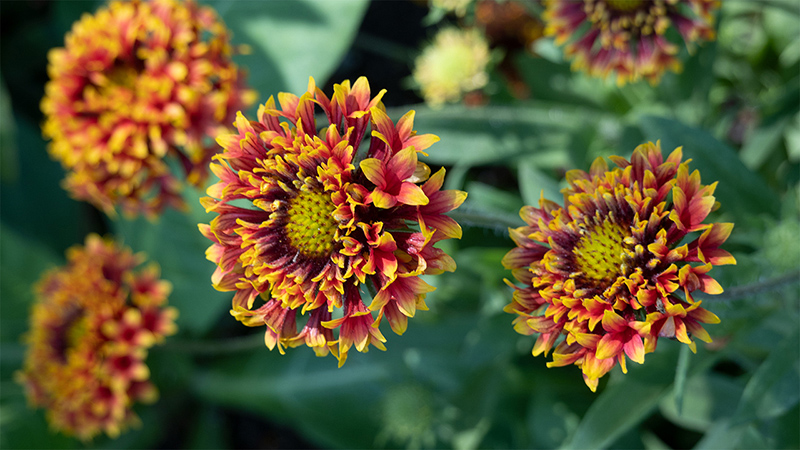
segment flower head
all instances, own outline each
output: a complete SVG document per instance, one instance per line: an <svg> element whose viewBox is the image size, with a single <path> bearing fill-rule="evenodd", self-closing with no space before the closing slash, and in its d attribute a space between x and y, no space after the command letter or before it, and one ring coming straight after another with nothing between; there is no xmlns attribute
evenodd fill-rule
<svg viewBox="0 0 800 450"><path fill-rule="evenodd" d="M714 265L736 264L734 257L719 247L728 237L734 225L729 223L702 223L717 204L713 195L717 183L702 186L698 170L690 173L679 147L664 161L659 143L647 143L636 148L630 161L620 157L610 157L619 167L610 171L602 157L594 162L589 173L578 170L568 171L563 207L543 198L539 208L526 206L519 213L527 225L509 231L517 246L505 256L503 263L525 287L515 287L513 300L505 310L518 316L514 321L515 329L524 335L539 334L533 349L534 356L553 350L553 360L547 367L575 364L582 368L585 383L594 391L599 379L618 363L626 372L626 357L641 364L645 354L654 351L659 337L674 338L696 349L691 335L709 343L711 339L700 323L716 323L720 320L693 298L693 291L720 294L723 289L708 273Z"/></svg>
<svg viewBox="0 0 800 450"><path fill-rule="evenodd" d="M565 54L573 60L573 69L586 71L590 76L605 78L613 72L619 85L645 78L652 83L657 83L666 70L679 71L682 66L677 56L680 49L679 40L689 46L694 42L713 40L715 36L713 11L719 7L719 0L546 0L545 21L545 36L554 36L558 45L566 44Z"/></svg>
<svg viewBox="0 0 800 450"><path fill-rule="evenodd" d="M443 190L444 168L434 174L417 157L439 139L430 134L418 135L413 129L413 110L394 123L386 114L381 99L383 91L371 99L368 81L362 77L351 86L349 80L335 86L330 99L310 79L308 91L299 97L285 92L278 95L279 109L273 97L258 109L258 121L249 121L240 113L236 119L237 133L217 138L224 150L210 166L221 181L211 186L202 202L208 211L219 213L209 224L199 224L200 231L213 242L206 256L218 266L211 279L217 290L234 291L232 315L249 327L266 325L266 345L280 349L306 344L321 356L333 351L342 365L350 348L366 352L371 344L383 350L384 337L378 327L384 316L396 333L401 334L417 309L427 309L423 298L434 289L419 276L455 270L453 259L434 245L440 240L461 237L460 225L444 214L458 207L467 196L463 191ZM317 105L324 111L328 124L318 131L315 113ZM372 126L368 148L360 148L368 126ZM371 297L369 305L363 304L362 297Z"/></svg>
<svg viewBox="0 0 800 450"><path fill-rule="evenodd" d="M48 152L69 171L63 185L74 197L91 202L111 215L118 204L127 214L157 214L164 206L183 207L180 193L183 183L170 169L170 159L183 170L189 183L201 186L207 177L208 164L216 149L212 138L232 119L235 111L253 102L255 93L243 88L243 75L232 62L228 31L211 8L198 6L192 1L165 0L114 2L93 14L85 14L65 37L65 47L49 51L49 79L41 108L46 117L42 134L52 140Z"/></svg>
<svg viewBox="0 0 800 450"><path fill-rule="evenodd" d="M490 61L490 51L488 43L479 30L450 27L438 32L433 41L416 60L413 75L414 82L418 85L426 102L433 106L439 106L448 102L453 103L459 101L464 94L484 87L488 82L487 66Z"/></svg>
<svg viewBox="0 0 800 450"><path fill-rule="evenodd" d="M176 331L175 321L177 310L165 306L171 283L159 279L158 267L152 265L137 269L144 258L94 234L88 236L84 247L75 246L67 251L68 265L45 274L36 287L39 299L32 308L30 329L25 338L28 350L22 371L17 374L17 379L25 386L30 404L47 409L47 419L54 428L87 441L103 431L113 438L137 419L131 408L134 402L154 402L158 393L149 380L149 370L145 362L148 349Z"/></svg>

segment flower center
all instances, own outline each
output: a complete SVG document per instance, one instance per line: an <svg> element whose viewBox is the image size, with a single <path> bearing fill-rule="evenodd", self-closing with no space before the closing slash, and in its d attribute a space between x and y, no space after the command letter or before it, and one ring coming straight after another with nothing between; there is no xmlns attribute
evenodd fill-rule
<svg viewBox="0 0 800 450"><path fill-rule="evenodd" d="M606 0L606 3L609 9L620 12L629 12L640 8L644 2L643 0Z"/></svg>
<svg viewBox="0 0 800 450"><path fill-rule="evenodd" d="M107 75L107 77L111 86L119 86L127 88L133 88L136 80L139 74L133 67L122 65L116 65Z"/></svg>
<svg viewBox="0 0 800 450"><path fill-rule="evenodd" d="M285 227L286 234L293 248L303 255L313 258L320 258L330 255L334 245L335 234L338 228L338 222L333 218L332 214L336 208L329 195L319 191L303 191L291 200L288 210L288 221Z"/></svg>
<svg viewBox="0 0 800 450"><path fill-rule="evenodd" d="M67 360L67 353L69 349L76 347L86 333L88 325L82 309L75 308L69 311L64 315L62 323L54 327L50 339L50 345L58 359L64 364Z"/></svg>
<svg viewBox="0 0 800 450"><path fill-rule="evenodd" d="M573 249L574 261L582 273L588 278L598 282L615 280L622 270L621 266L624 261L625 252L624 239L631 234L626 228L613 221L605 220L584 234Z"/></svg>

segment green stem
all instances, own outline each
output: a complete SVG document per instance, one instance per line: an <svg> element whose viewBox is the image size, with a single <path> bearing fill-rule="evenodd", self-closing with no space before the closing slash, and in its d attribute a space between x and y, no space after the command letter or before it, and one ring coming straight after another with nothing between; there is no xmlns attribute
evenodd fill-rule
<svg viewBox="0 0 800 450"><path fill-rule="evenodd" d="M154 351L162 350L171 352L190 353L196 355L216 355L228 353L244 352L266 347L263 332L260 332L254 335L205 341L193 340L169 340L162 346L153 348Z"/></svg>
<svg viewBox="0 0 800 450"><path fill-rule="evenodd" d="M676 372L674 384L675 399L676 409L679 415L681 415L685 390L685 385L689 368L690 354L691 348L687 345L682 345L680 351L678 361L676 367Z"/></svg>
<svg viewBox="0 0 800 450"><path fill-rule="evenodd" d="M513 220L510 215L502 214L495 214L484 211L466 209L462 209L455 211L451 211L448 215L463 225L487 228L492 229L497 229L516 228L524 225L521 219Z"/></svg>
<svg viewBox="0 0 800 450"><path fill-rule="evenodd" d="M748 297L758 294L762 294L778 290L788 285L800 282L800 270L794 270L782 275L752 284L733 287L723 292L722 294L713 296L702 296L704 301L730 301Z"/></svg>

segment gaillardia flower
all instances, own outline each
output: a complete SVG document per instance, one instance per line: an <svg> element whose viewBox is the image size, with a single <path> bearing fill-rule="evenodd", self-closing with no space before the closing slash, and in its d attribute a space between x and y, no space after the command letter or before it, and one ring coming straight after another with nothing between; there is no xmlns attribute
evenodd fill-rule
<svg viewBox="0 0 800 450"><path fill-rule="evenodd" d="M185 182L171 171L171 166L180 167L189 183L200 186L207 179L209 162L216 149L213 139L233 118L235 112L256 100L253 92L243 88L243 75L231 61L233 51L226 28L210 7L200 7L191 1L165 0L114 2L92 14L85 14L65 37L65 47L51 50L48 56L50 80L40 107L46 116L42 134L51 140L48 152L68 170L63 186L76 198L90 202L112 215L117 205L127 214L158 214L164 206L183 207L180 191Z"/></svg>
<svg viewBox="0 0 800 450"><path fill-rule="evenodd" d="M427 46L416 60L413 72L413 80L418 86L426 103L436 107L446 103L456 103L467 93L483 88L489 82L487 67L490 61L489 44L478 29L463 29L448 27L439 31L431 44Z"/></svg>
<svg viewBox="0 0 800 450"><path fill-rule="evenodd" d="M258 121L249 121L240 113L235 124L238 133L217 138L224 150L210 167L221 181L207 189L210 196L201 200L207 210L219 213L209 224L199 224L200 232L215 243L207 250L207 258L219 265L211 279L216 290L235 292L231 314L247 326L268 326L264 338L269 349L308 345L321 357L332 351L342 365L351 346L366 352L371 344L383 350L385 339L378 327L385 316L394 332L402 334L417 309L427 309L423 298L434 289L419 277L456 269L453 259L434 245L440 240L461 237L461 227L445 213L458 207L467 196L463 191L443 190L444 168L431 176L429 168L417 156L439 139L431 134L418 135L413 129L413 110L394 123L380 101L385 91L372 98L366 77L361 77L351 86L349 80L335 86L330 99L310 79L308 91L300 97L287 93L278 94L279 110L272 96L258 111ZM315 106L322 108L329 123L317 131ZM368 148L361 147L369 124L371 131ZM361 298L371 298L367 306Z"/></svg>
<svg viewBox="0 0 800 450"><path fill-rule="evenodd" d="M545 36L555 36L556 45L565 45L565 55L573 60L573 70L583 70L591 76L605 78L614 71L619 85L645 78L652 83L657 83L665 70L680 71L683 65L677 56L683 43L690 47L695 42L713 40L715 36L713 12L719 7L719 0L546 0L546 9L543 16L546 23Z"/></svg>
<svg viewBox="0 0 800 450"><path fill-rule="evenodd" d="M39 299L32 307L29 331L24 338L28 348L23 368L15 378L25 386L30 405L46 408L48 421L54 429L87 441L103 431L112 438L138 419L132 409L133 402L154 402L158 392L149 380L150 371L145 363L148 349L176 331L174 321L178 311L165 305L171 288L170 283L159 279L159 269L154 265L137 268L145 258L92 233L87 238L85 246L76 246L67 251L68 265L53 270L43 276L36 288Z"/></svg>
<svg viewBox="0 0 800 450"><path fill-rule="evenodd" d="M527 225L509 231L517 246L504 257L503 263L525 287L515 287L513 300L504 310L519 316L513 321L516 331L524 335L539 334L532 351L534 356L553 350L553 360L547 367L575 364L582 368L585 383L594 391L600 378L617 364L626 372L626 357L643 364L645 354L654 351L659 337L674 338L696 350L692 336L707 342L712 341L700 323L718 323L719 319L712 313L700 307L701 302L693 298L692 293L699 290L708 294L722 293L722 287L707 274L715 265L736 264L733 256L718 247L728 238L734 225L729 223L702 223L717 205L713 194L717 183L702 185L698 170L689 174L688 161L681 163L682 151L679 147L664 161L659 143L647 143L636 148L630 161L614 156L610 159L619 167L610 171L602 157L595 160L589 173L579 170L568 171L563 207L543 198L539 208L524 206L519 214Z"/></svg>

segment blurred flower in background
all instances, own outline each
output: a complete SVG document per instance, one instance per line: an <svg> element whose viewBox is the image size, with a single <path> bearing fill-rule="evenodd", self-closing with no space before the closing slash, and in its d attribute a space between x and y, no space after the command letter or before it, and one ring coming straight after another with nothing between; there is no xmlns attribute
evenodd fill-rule
<svg viewBox="0 0 800 450"><path fill-rule="evenodd" d="M506 254L503 263L525 287L515 287L514 298L505 310L518 316L514 321L515 329L525 335L540 333L533 348L534 356L553 350L553 360L547 367L575 364L582 368L585 382L594 392L600 378L618 364L626 372L626 356L641 365L645 354L654 351L659 337L674 338L696 350L691 335L707 342L712 341L700 323L716 323L720 320L692 298L693 291L719 295L723 288L707 273L716 265L736 264L732 255L719 247L731 234L733 223L702 223L710 212L718 206L713 195L717 183L702 186L698 170L689 174L688 161L681 163L682 152L679 147L664 161L659 143L638 146L629 161L615 156L610 159L620 167L610 171L602 157L595 160L589 173L578 170L568 171L563 207L542 197L539 208L525 206L519 214L528 226L509 230L517 247ZM687 243L682 243L686 237L700 231L699 236Z"/></svg>
<svg viewBox="0 0 800 450"><path fill-rule="evenodd" d="M491 57L489 44L478 29L462 29L454 27L441 29L436 35L432 43L427 46L414 62L413 79L426 103L435 108L447 103L455 103L460 101L464 95L482 88L490 81L487 72Z"/></svg>
<svg viewBox="0 0 800 450"><path fill-rule="evenodd" d="M665 70L680 71L683 66L678 56L681 46L676 42L681 41L691 50L692 43L712 40L715 36L714 23L714 13L719 7L719 0L586 0L582 1L562 0L545 0L546 9L543 15L546 25L544 32L546 36L555 36L557 45L565 45L566 56L573 60L572 66L574 70L582 70L594 77L606 78L613 72L619 85L637 81L643 78L654 84L658 82Z"/></svg>
<svg viewBox="0 0 800 450"><path fill-rule="evenodd" d="M333 351L342 366L351 347L367 352L370 344L382 349L385 339L377 327L385 316L394 332L402 334L417 309L427 309L423 298L434 289L419 277L424 274L436 274L456 269L453 259L434 245L441 240L461 237L461 226L443 214L458 207L466 199L466 192L442 189L444 168L431 176L429 168L417 158L439 138L430 134L417 135L413 128L414 111L407 113L396 124L387 116L380 100L385 90L372 97L367 79L362 77L351 86L349 80L336 85L330 99L310 79L308 91L300 97L287 93L278 94L279 110L273 97L258 109L258 121L249 121L240 113L236 121L237 134L219 136L218 141L224 150L210 167L221 181L208 189L209 196L201 200L207 210L220 214L209 224L199 224L201 232L214 243L205 254L219 266L211 279L216 289L235 292L231 314L248 326L267 325L266 344L271 348L306 344L322 357ZM330 123L318 133L314 110L319 104ZM370 147L359 156L359 146L371 124ZM297 311L308 317L298 333ZM261 296L266 302L254 309L255 300ZM368 306L362 302L362 294L372 300ZM338 339L332 332L339 328Z"/></svg>
<svg viewBox="0 0 800 450"><path fill-rule="evenodd" d="M450 13L454 14L458 17L464 17L466 14L469 7L473 0L430 0L430 4L431 8L436 8L440 9L446 13Z"/></svg>
<svg viewBox="0 0 800 450"><path fill-rule="evenodd" d="M504 75L510 91L514 97L522 99L530 96L530 88L525 82L515 61L515 56L522 51L533 55L535 42L543 35L543 23L529 11L522 3L511 1L480 0L475 4L475 22L477 27L483 31L492 49L497 48L502 52L502 59L498 65L499 71Z"/></svg>
<svg viewBox="0 0 800 450"><path fill-rule="evenodd" d="M185 182L173 173L171 165L180 167L188 183L200 186L207 179L209 162L216 149L210 136L214 136L233 119L234 112L255 101L255 93L244 88L243 74L231 60L234 50L230 44L228 31L211 8L174 0L115 2L92 14L84 14L65 37L65 47L51 50L48 56L50 77L41 108L46 117L42 134L51 141L48 152L69 171L63 185L75 198L91 202L111 216L118 205L127 214L157 215L165 206L183 207L180 191Z"/></svg>
<svg viewBox="0 0 800 450"><path fill-rule="evenodd" d="M52 428L87 441L103 431L112 438L138 420L131 408L135 402L153 403L157 397L157 390L149 381L150 372L145 362L148 348L163 342L165 337L176 332L174 321L178 311L165 306L171 287L170 283L159 279L159 270L154 264L136 270L145 258L94 234L87 236L85 246L75 246L67 251L67 266L52 270L41 279L36 288L39 300L31 310L31 327L24 339L29 346L22 371L17 373L17 380L25 386L30 405L47 409L47 418Z"/></svg>
<svg viewBox="0 0 800 450"><path fill-rule="evenodd" d="M383 448L388 443L406 445L406 448L434 448L436 443L435 425L441 420L441 412L436 404L434 394L420 385L409 384L395 386L387 391L381 403L381 417L382 429L376 440Z"/></svg>

